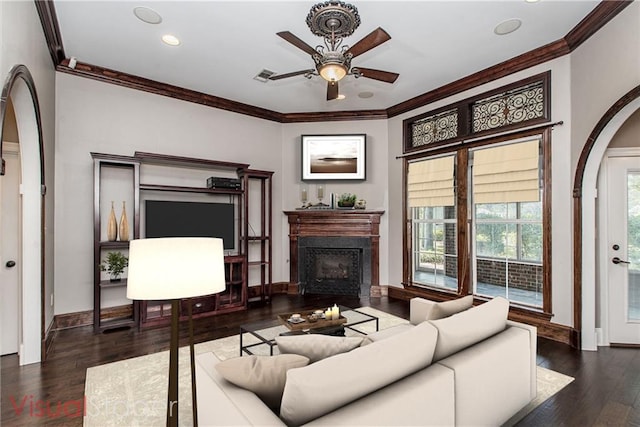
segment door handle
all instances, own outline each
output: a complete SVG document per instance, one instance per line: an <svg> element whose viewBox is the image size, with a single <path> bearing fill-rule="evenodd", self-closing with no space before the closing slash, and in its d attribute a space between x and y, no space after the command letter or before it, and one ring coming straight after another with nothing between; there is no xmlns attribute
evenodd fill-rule
<svg viewBox="0 0 640 427"><path fill-rule="evenodd" d="M613 263L616 264L630 264L630 262L628 261L622 260L618 257L614 257L612 260Z"/></svg>
<svg viewBox="0 0 640 427"><path fill-rule="evenodd" d="M7 261L5 265L6 265L7 268L11 268L15 266L16 264L16 262L12 260L8 260L10 261Z"/></svg>

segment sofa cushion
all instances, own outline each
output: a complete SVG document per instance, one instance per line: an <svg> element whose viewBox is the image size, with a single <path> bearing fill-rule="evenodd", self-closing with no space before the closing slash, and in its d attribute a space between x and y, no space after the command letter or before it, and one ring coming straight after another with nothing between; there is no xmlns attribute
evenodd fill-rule
<svg viewBox="0 0 640 427"><path fill-rule="evenodd" d="M289 425L300 425L321 416L421 369L429 365L432 359L437 336L436 330L428 321L386 339L320 361L305 367L288 371L280 412L281 418Z"/></svg>
<svg viewBox="0 0 640 427"><path fill-rule="evenodd" d="M250 425L271 426L284 425L281 419L260 400L256 394L246 389L239 387L224 379L214 366L222 362L211 352L206 352L195 356L196 366L197 388L196 393L200 404L198 408L198 418L200 426L245 426Z"/></svg>
<svg viewBox="0 0 640 427"><path fill-rule="evenodd" d="M361 345L364 346L373 343L373 342L382 340L403 332L414 327L414 325L408 323L405 323L394 326L366 335L363 340Z"/></svg>
<svg viewBox="0 0 640 427"><path fill-rule="evenodd" d="M473 306L473 295L467 295L467 296L453 300L436 303L427 315L425 320L436 320L445 318L469 309Z"/></svg>
<svg viewBox="0 0 640 427"><path fill-rule="evenodd" d="M264 403L277 412L279 408L285 383L287 370L304 366L309 363L309 359L303 356L291 354L286 355L266 356L259 356L253 355L228 359L215 365L218 372L228 381L238 386L254 392Z"/></svg>
<svg viewBox="0 0 640 427"><path fill-rule="evenodd" d="M314 334L306 334L302 335L278 336L275 339L281 354L296 354L304 356L308 358L311 364L325 358L338 354L350 351L361 345L364 337L343 337Z"/></svg>
<svg viewBox="0 0 640 427"><path fill-rule="evenodd" d="M435 362L489 337L505 329L509 306L509 302L501 297L496 297L483 304L443 319L427 321L438 330L437 342L434 357Z"/></svg>

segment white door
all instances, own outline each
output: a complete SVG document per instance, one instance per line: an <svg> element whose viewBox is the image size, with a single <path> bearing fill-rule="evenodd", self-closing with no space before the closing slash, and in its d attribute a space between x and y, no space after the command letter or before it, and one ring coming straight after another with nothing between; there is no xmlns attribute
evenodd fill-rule
<svg viewBox="0 0 640 427"><path fill-rule="evenodd" d="M607 196L608 200L608 240L608 285L609 341L613 344L640 344L640 157L609 157L608 162Z"/></svg>
<svg viewBox="0 0 640 427"><path fill-rule="evenodd" d="M0 353L4 355L18 353L19 327L19 258L19 208L20 204L19 189L20 166L18 144L4 142L3 147L3 157L6 162L6 174L0 178L0 289L2 309L0 320L1 344Z"/></svg>

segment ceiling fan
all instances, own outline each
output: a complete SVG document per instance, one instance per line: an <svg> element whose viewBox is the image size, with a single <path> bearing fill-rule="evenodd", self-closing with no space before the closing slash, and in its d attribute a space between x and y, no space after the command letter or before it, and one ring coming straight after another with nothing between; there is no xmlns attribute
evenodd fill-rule
<svg viewBox="0 0 640 427"><path fill-rule="evenodd" d="M352 75L357 78L365 77L393 84L400 74L391 72L359 67L351 67L351 60L391 39L390 35L379 27L350 47L342 44L344 37L351 36L360 23L360 19L357 9L352 5L339 1L332 0L313 5L306 19L307 24L313 34L324 38L324 45L318 45L315 49L289 31L278 32L277 35L298 48L311 55L315 63L315 69L308 69L282 74L270 76L268 80L278 80L295 76L302 75L309 79L318 74L327 81L327 100L332 100L339 97L338 81L347 75Z"/></svg>

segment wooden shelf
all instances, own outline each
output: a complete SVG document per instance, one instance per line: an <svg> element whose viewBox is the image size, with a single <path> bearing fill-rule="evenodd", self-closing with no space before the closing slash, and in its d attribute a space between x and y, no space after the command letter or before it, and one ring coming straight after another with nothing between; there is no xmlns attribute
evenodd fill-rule
<svg viewBox="0 0 640 427"><path fill-rule="evenodd" d="M226 289L218 294L181 300L179 317L184 320L188 309L192 308L194 318L204 317L246 309L248 298L248 271L249 241L254 259L259 258L259 262L251 264L258 266L263 299L270 296L271 282L271 272L272 172L249 169L248 164L143 152L135 152L134 156L91 153L94 163L94 284L94 332L98 333L105 329L128 325L150 326L170 323L171 311L164 302L142 301L133 301L131 318L114 320L104 318L101 312L102 293L108 289L126 288L127 281L113 282L102 280L100 266L105 250L126 251L129 247L130 242L102 241L102 232L105 224L101 214L105 207L105 201L101 199L101 187L109 175L102 176L102 168L130 169L131 173L131 196L133 202L131 219L134 239L140 238L141 192L191 193L196 194L227 195L232 198L237 210L237 234L236 241L237 255L225 256ZM220 170L236 173L241 182L241 189L226 189L149 183L153 174L145 175L145 164L173 168L176 177L188 169L199 169L215 175ZM251 230L248 219L250 213L260 215L260 230L257 236L247 236ZM261 203L254 203L248 194L250 180L256 181L260 189L257 193ZM253 267L251 275L257 272ZM146 178L148 183L140 182ZM250 201L253 207L249 211Z"/></svg>
<svg viewBox="0 0 640 427"><path fill-rule="evenodd" d="M127 280L128 279L124 278L119 281L115 282L109 281L111 280L104 280L99 283L99 286L104 289L109 288L113 288L126 287L127 285Z"/></svg>
<svg viewBox="0 0 640 427"><path fill-rule="evenodd" d="M178 156L135 151L135 158L140 160L143 163L172 166L185 167L195 167L211 169L230 169L236 171L240 169L246 169L250 166L247 164L221 161L204 159Z"/></svg>
<svg viewBox="0 0 640 427"><path fill-rule="evenodd" d="M193 187L173 186L167 185L145 184L140 184L140 190L151 191L175 192L190 193L217 194L230 194L239 195L243 193L243 190L221 189L211 189L203 187Z"/></svg>
<svg viewBox="0 0 640 427"><path fill-rule="evenodd" d="M99 246L104 249L127 249L129 246L130 241L101 241L100 243L99 241Z"/></svg>

